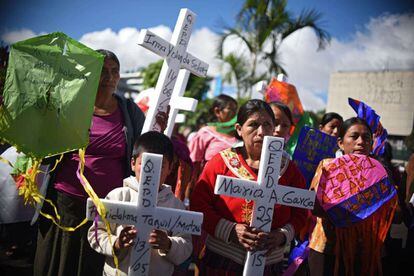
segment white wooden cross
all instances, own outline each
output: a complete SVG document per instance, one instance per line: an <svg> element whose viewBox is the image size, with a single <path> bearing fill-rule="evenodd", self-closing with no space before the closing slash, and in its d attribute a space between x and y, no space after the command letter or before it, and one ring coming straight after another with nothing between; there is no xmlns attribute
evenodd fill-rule
<svg viewBox="0 0 414 276"><path fill-rule="evenodd" d="M177 82L174 88L171 99L170 104L170 110L168 124L166 129L164 133L166 136L171 137L173 130L175 124L177 120L178 110L192 111L193 112L195 111L198 101L198 100L191 98L187 97L183 97L185 90L189 77L189 71L185 69L180 69L179 74L178 72Z"/></svg>
<svg viewBox="0 0 414 276"><path fill-rule="evenodd" d="M188 80L189 76L189 71L184 69L180 69L174 89L171 97L170 104L170 109L169 118L166 130L165 129L164 134L171 138L175 123L181 123L185 121L185 114L178 114L178 110L190 111L194 112L198 103L198 100L191 98L187 97L183 97ZM148 105L150 110L151 106L155 106L157 100L154 88L150 88L140 92L145 93L150 95Z"/></svg>
<svg viewBox="0 0 414 276"><path fill-rule="evenodd" d="M137 230L137 236L135 240L135 244L131 249L130 265L128 275L148 275L150 260L150 246L148 242L149 235L153 229L159 229L166 230L173 233L186 233L200 235L203 218L202 213L156 206L157 202L160 175L162 163L162 155L143 153L142 158L142 164L138 189L138 201L133 203L108 200L101 199L107 211L105 217L109 223L114 223L122 225L134 225ZM96 209L90 197L87 202L86 217L90 220L94 220L97 213Z"/></svg>
<svg viewBox="0 0 414 276"><path fill-rule="evenodd" d="M158 97L155 105L149 108L142 131L144 133L152 130L159 131L159 127L156 123L155 118L159 112L165 112L169 104L177 77L181 68L185 69L201 77L205 77L208 69L208 64L186 52L192 29L196 16L193 12L188 9L181 9L177 22L172 35L171 43L157 36L153 33L145 29L141 31L138 40L138 44L157 54L165 59L155 88L155 92Z"/></svg>
<svg viewBox="0 0 414 276"><path fill-rule="evenodd" d="M282 156L283 152L284 139L279 137L265 136L263 144L257 182L254 181L219 175L216 180L215 189L215 194L223 195L242 198L255 201L250 226L260 229L265 232L270 232L273 217L274 205L278 204L301 208L313 209L315 198L315 192L287 186L278 185L278 181ZM250 275L251 276L263 275L265 263L265 256L266 251L258 251L254 252L248 251L243 273L244 276Z"/></svg>
<svg viewBox="0 0 414 276"><path fill-rule="evenodd" d="M263 100L263 98L264 98L267 86L267 81L263 80L258 82L253 86L252 100L253 99L259 99ZM277 79L280 82L288 82L288 78L283 74L278 74Z"/></svg>
<svg viewBox="0 0 414 276"><path fill-rule="evenodd" d="M251 96L251 99L258 99L263 100L264 98L267 86L267 81L263 80L262 80L253 85L252 90L253 92Z"/></svg>

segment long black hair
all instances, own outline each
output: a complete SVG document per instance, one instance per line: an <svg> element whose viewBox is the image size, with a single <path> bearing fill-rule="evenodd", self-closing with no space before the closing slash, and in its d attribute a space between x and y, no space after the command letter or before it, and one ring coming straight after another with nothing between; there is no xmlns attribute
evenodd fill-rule
<svg viewBox="0 0 414 276"><path fill-rule="evenodd" d="M261 100L255 99L253 99L248 101L240 107L240 108L237 115L237 123L241 125L243 125L253 113L264 111L269 114L274 125L276 122L273 111L270 106L265 102Z"/></svg>
<svg viewBox="0 0 414 276"><path fill-rule="evenodd" d="M326 124L335 119L339 120L342 124L343 122L343 118L338 113L332 112L327 112L329 113L325 113L322 118L320 124L320 126L324 127Z"/></svg>
<svg viewBox="0 0 414 276"><path fill-rule="evenodd" d="M372 140L373 134L371 129L367 122L364 119L356 117L352 117L344 121L339 130L338 137L338 139L344 140L343 139L347 131L351 126L361 124L359 125L364 125L368 129L371 136L371 140Z"/></svg>
<svg viewBox="0 0 414 276"><path fill-rule="evenodd" d="M218 110L223 110L228 104L233 103L235 104L237 110L237 105L238 105L236 100L230 96L224 94L220 94L214 98L214 101L212 105L209 110L210 118L210 122L216 122L217 120L216 116L214 111L216 107L220 109Z"/></svg>
<svg viewBox="0 0 414 276"><path fill-rule="evenodd" d="M277 108L283 112L288 118L292 126L293 125L294 125L292 113L288 106L283 103L276 101L272 102L271 102L268 104L272 107L273 106Z"/></svg>
<svg viewBox="0 0 414 276"><path fill-rule="evenodd" d="M105 59L110 59L114 61L118 65L118 69L120 68L120 64L119 60L115 54L111 51L104 49L97 49L99 50L95 50L99 53L105 56Z"/></svg>

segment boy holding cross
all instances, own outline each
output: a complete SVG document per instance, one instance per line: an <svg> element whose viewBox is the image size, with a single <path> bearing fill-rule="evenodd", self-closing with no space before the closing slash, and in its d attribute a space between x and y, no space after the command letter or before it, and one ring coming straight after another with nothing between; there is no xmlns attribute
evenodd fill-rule
<svg viewBox="0 0 414 276"><path fill-rule="evenodd" d="M183 203L174 196L170 186L163 184L170 171L173 158L173 146L169 138L163 134L151 131L140 136L135 145L131 166L136 176L131 176L128 178L124 179L124 187L113 189L106 197L106 199L128 202L137 202L138 198L137 190L140 179L141 163L143 152L159 154L163 154L162 169L159 184L158 199L157 206L186 210ZM139 230L133 226L121 225L113 223L110 224L111 232L111 240L113 244L110 244L104 223L98 221L96 229L94 225L89 229L88 236L88 240L92 248L99 253L106 255L106 259L104 269L104 275L116 275L116 270L112 255L112 247L119 260L119 265L120 275L127 275L130 262L130 251L134 244L134 240ZM151 260L149 268L149 275L171 275L174 270L174 265L178 265L184 262L190 255L192 251L191 234L179 234L175 235L167 234L165 231L154 229L151 233L148 241L151 246Z"/></svg>

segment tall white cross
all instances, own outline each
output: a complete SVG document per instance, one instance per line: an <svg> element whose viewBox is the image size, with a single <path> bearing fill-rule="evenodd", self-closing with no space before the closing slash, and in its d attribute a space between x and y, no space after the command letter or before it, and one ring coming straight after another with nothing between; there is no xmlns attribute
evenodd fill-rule
<svg viewBox="0 0 414 276"><path fill-rule="evenodd" d="M142 131L144 133L152 130L159 131L159 127L156 123L155 118L159 112L165 112L170 101L173 92L174 86L181 68L186 69L200 77L205 77L208 69L208 64L186 52L192 29L196 16L193 12L188 9L181 9L172 37L171 43L157 36L153 33L145 29L141 31L138 40L138 44L157 54L165 59L155 88L155 92L158 97L155 105L149 108Z"/></svg>
<svg viewBox="0 0 414 276"><path fill-rule="evenodd" d="M197 106L198 100L191 98L187 97L183 97L188 80L189 76L189 71L184 69L180 69L174 89L171 97L170 104L170 109L169 118L166 130L165 129L164 134L171 138L175 123L180 123L184 122L185 118L185 114L178 114L178 110L190 111L194 112ZM154 87L140 92L143 93L148 93L150 95L148 104L149 108L155 105L157 100Z"/></svg>
<svg viewBox="0 0 414 276"><path fill-rule="evenodd" d="M157 201L160 175L162 163L162 155L143 153L142 158L142 165L140 175L140 181L138 187L138 201L133 203L129 202L123 202L100 199L107 211L105 217L109 223L115 223L121 225L134 225L137 230L137 236L135 240L135 244L131 249L130 265L128 275L148 275L150 260L150 246L148 242L149 236L153 229L159 229L166 230L173 233L186 233L200 235L203 218L203 213L162 207L157 207ZM90 197L87 202L86 217L90 220L94 220L98 214Z"/></svg>
<svg viewBox="0 0 414 276"><path fill-rule="evenodd" d="M250 226L260 229L265 232L270 232L273 217L274 205L278 204L301 208L313 209L315 198L315 192L282 185L278 185L278 181L283 151L284 139L279 137L265 136L263 144L257 182L254 181L219 175L216 180L215 189L215 194L223 195L242 198L255 201ZM265 263L265 255L266 251L258 251L254 252L248 251L243 273L244 276L252 276L263 275Z"/></svg>
<svg viewBox="0 0 414 276"><path fill-rule="evenodd" d="M267 86L267 81L263 80L258 82L257 82L252 88L253 93L252 94L251 99L258 99L262 100L264 99Z"/></svg>
<svg viewBox="0 0 414 276"><path fill-rule="evenodd" d="M167 127L164 133L166 136L171 137L176 120L179 110L190 111L194 112L196 108L198 101L195 99L187 97L183 97L185 90L189 77L189 71L185 69L180 69L177 79L177 83L174 88L171 99L170 104L170 108L169 119Z"/></svg>

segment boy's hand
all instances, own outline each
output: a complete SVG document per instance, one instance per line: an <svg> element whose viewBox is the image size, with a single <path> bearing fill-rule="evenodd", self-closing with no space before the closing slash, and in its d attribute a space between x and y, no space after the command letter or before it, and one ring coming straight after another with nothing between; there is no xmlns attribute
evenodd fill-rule
<svg viewBox="0 0 414 276"><path fill-rule="evenodd" d="M115 251L117 252L122 249L131 247L134 243L134 240L136 236L137 232L134 226L125 226L121 231L119 236L115 242L114 247Z"/></svg>
<svg viewBox="0 0 414 276"><path fill-rule="evenodd" d="M161 250L167 252L170 250L171 246L171 241L168 236L167 233L161 230L158 230L154 229L150 234L149 243L152 247L152 248Z"/></svg>

